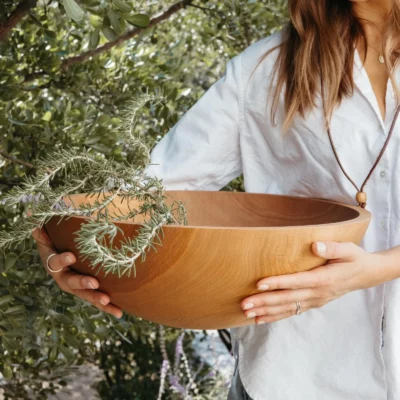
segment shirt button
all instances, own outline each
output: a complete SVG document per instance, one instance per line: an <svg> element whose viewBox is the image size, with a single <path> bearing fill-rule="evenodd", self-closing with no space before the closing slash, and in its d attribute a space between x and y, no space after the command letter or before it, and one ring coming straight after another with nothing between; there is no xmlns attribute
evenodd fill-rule
<svg viewBox="0 0 400 400"><path fill-rule="evenodd" d="M392 94L392 98L396 98L396 93L394 92L392 92L391 96Z"/></svg>
<svg viewBox="0 0 400 400"><path fill-rule="evenodd" d="M380 173L380 177L383 178L387 177L386 176L386 173L383 169Z"/></svg>
<svg viewBox="0 0 400 400"><path fill-rule="evenodd" d="M383 228L387 227L386 226L386 219L382 219L380 222L380 226Z"/></svg>

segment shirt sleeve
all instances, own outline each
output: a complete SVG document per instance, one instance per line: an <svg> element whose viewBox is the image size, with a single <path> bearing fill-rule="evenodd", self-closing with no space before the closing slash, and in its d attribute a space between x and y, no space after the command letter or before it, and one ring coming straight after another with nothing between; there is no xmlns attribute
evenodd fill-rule
<svg viewBox="0 0 400 400"><path fill-rule="evenodd" d="M155 176L163 180L164 187L168 190L219 190L242 173L242 167L239 138L241 115L241 56L237 56L228 63L225 75L208 90L202 97L157 144L151 153L151 162L146 171L146 176Z"/></svg>

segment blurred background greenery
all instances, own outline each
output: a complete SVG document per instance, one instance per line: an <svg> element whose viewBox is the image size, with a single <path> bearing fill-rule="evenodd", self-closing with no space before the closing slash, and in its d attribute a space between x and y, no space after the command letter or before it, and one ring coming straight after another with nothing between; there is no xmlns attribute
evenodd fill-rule
<svg viewBox="0 0 400 400"><path fill-rule="evenodd" d="M166 101L145 111L137 127L144 140L151 148L224 72L227 61L253 43L279 29L287 19L285 0L188 0L174 1L131 0L3 0L0 4L0 192L5 192L21 182L22 177L35 173L34 161L62 147L90 148L109 157L120 159L126 156L114 133L121 122L121 114L128 101L144 91L165 93ZM78 377L86 366L97 366L101 373L95 388L100 399L158 399L162 374L163 356L160 346L164 336L166 350L172 361L178 356L176 373L186 385L183 390L169 375L162 399L216 399L226 397L226 385L218 372L200 357L193 344L194 333L165 328L165 335L160 335L160 327L126 315L120 322L103 314L77 299L62 293L46 273L41 264L33 241L0 255L0 386L6 399L45 399L67 384L66 377ZM0 203L0 229L7 229L11 221L23 217L24 207L12 208ZM196 385L187 384L185 373L185 356L193 373L199 370ZM240 177L223 190L244 190ZM207 340L207 332L203 332L199 340Z"/></svg>

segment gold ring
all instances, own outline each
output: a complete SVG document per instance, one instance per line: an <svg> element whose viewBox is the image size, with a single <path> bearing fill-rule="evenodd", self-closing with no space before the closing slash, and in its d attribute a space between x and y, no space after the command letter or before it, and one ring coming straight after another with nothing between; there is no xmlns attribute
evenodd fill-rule
<svg viewBox="0 0 400 400"><path fill-rule="evenodd" d="M50 272L55 273L61 272L64 268L62 268L58 270L53 270L49 265L49 261L51 257L57 255L56 253L52 253L54 254L50 254L47 259L47 268Z"/></svg>

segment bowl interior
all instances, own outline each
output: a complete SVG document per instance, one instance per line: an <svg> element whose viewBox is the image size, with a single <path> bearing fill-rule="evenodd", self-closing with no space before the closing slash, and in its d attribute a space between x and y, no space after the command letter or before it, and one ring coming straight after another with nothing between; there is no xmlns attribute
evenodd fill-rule
<svg viewBox="0 0 400 400"><path fill-rule="evenodd" d="M243 193L190 191L166 191L166 202L170 204L174 201L182 201L186 208L188 225L198 227L219 227L234 228L267 227L302 226L338 223L352 220L360 217L360 211L355 208L323 200L287 196ZM120 215L138 206L138 201L133 200L125 201L118 197L107 208L111 217L116 213ZM71 199L76 206L82 203L93 203L99 196L90 197L83 195L72 195ZM127 223L141 223L143 219L139 216L133 221Z"/></svg>

